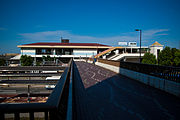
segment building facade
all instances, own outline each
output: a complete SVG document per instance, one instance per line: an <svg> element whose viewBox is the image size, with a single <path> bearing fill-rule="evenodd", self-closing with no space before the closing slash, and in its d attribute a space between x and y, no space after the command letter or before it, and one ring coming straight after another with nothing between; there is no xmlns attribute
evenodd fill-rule
<svg viewBox="0 0 180 120"><path fill-rule="evenodd" d="M92 57L94 55L98 54L98 53L103 51L109 48L111 48L111 46L101 44L93 43L34 43L30 44L18 45L17 47L21 48L21 55L28 55L32 57L41 58L41 57L49 55L50 57L61 58L79 58Z"/></svg>

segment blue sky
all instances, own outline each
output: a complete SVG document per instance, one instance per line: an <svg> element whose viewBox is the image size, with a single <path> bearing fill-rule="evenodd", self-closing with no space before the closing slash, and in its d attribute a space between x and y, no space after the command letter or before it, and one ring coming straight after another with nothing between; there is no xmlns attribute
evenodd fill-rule
<svg viewBox="0 0 180 120"><path fill-rule="evenodd" d="M113 46L117 46L118 41L136 41L139 45L139 33L135 31L136 27L142 29L142 45L145 46L149 45L156 41L166 46L175 47L180 49L180 7L180 2L177 0L0 0L0 54L5 53L19 53L20 51L17 47L17 45L29 43L40 42L60 42L60 37L69 38L71 42L101 43Z"/></svg>

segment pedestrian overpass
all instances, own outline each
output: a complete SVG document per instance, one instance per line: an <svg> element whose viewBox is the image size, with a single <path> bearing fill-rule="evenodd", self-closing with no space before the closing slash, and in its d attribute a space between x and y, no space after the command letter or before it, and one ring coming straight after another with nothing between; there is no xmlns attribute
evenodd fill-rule
<svg viewBox="0 0 180 120"><path fill-rule="evenodd" d="M12 104L0 104L0 118L1 120L5 119L6 114L14 114L14 118L18 120L21 116L19 115L22 113L28 113L30 120L35 120L34 114L38 112L44 112L44 120L61 120L59 119L68 120L117 120L121 119L126 120L146 120L144 119L151 120L157 119L160 120L170 120L168 119L176 120L180 119L180 96L179 92L180 88L180 68L175 68L171 67L148 65L135 63L121 62L116 61L116 62L104 60L97 60L97 65L93 64L82 61L70 61L69 66L65 70L57 84L54 90L45 103L34 103Z"/></svg>

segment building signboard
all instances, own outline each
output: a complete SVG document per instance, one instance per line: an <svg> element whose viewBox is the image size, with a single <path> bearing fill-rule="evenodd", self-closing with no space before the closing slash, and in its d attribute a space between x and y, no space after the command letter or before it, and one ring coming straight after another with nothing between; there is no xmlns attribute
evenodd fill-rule
<svg viewBox="0 0 180 120"><path fill-rule="evenodd" d="M123 46L127 46L129 44L126 42L118 42L118 45Z"/></svg>
<svg viewBox="0 0 180 120"><path fill-rule="evenodd" d="M129 42L128 46L137 46L137 43L135 42Z"/></svg>

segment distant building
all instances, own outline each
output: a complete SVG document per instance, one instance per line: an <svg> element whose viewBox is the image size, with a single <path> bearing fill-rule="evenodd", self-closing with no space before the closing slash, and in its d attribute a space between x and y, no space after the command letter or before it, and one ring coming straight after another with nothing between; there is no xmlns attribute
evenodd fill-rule
<svg viewBox="0 0 180 120"><path fill-rule="evenodd" d="M13 58L19 55L20 54L14 53L5 53L7 54L0 55L0 59L4 59L6 61L6 65L9 66L13 65L12 66L15 64L15 67L18 63L19 65L19 58L16 62L16 60L10 60Z"/></svg>
<svg viewBox="0 0 180 120"><path fill-rule="evenodd" d="M151 45L150 46L150 53L154 54L156 57L157 60L159 54L162 49L163 51L163 46L165 45L162 45L156 41L156 42Z"/></svg>

